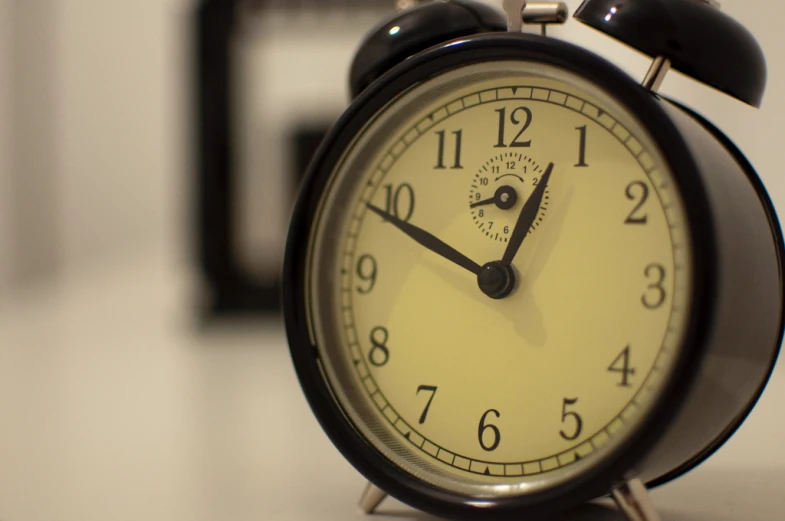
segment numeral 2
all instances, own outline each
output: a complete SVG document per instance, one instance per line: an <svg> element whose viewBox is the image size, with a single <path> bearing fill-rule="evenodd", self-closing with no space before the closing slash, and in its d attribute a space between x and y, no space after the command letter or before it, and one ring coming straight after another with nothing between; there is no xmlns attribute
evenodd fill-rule
<svg viewBox="0 0 785 521"><path fill-rule="evenodd" d="M524 124L513 141L508 145L505 144L506 128L506 108L495 110L499 115L499 125L498 142L494 148L521 147L531 147L532 142L531 140L523 142L519 141L532 122L533 116L531 110L526 107L519 107L512 111L510 118L513 125ZM523 122L519 120L517 115L522 111L525 113L525 119Z"/></svg>
<svg viewBox="0 0 785 521"><path fill-rule="evenodd" d="M628 200L635 202L637 201L637 204L626 220L624 224L647 224L648 220L648 216L646 214L640 215L639 214L649 197L649 188L643 181L635 181L628 185L626 189L626 196ZM636 192L640 192L640 199L639 201ZM639 191L635 189L639 187Z"/></svg>

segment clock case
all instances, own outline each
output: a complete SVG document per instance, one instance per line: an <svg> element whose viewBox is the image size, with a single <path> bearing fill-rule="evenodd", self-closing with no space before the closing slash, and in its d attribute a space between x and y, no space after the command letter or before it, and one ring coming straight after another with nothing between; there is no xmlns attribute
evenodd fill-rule
<svg viewBox="0 0 785 521"><path fill-rule="evenodd" d="M626 480L638 476L651 487L666 483L693 469L723 445L745 420L764 390L776 362L782 340L785 304L783 236L774 207L756 171L736 146L714 125L688 108L641 87L638 82L606 60L575 45L541 36L500 33L465 36L430 48L403 61L366 86L354 82L357 97L323 143L310 166L291 221L283 278L283 308L292 359L305 396L320 424L340 452L374 485L409 505L442 517L469 519L513 519L545 517L608 493ZM573 480L535 494L502 498L467 498L439 488L401 471L364 440L337 403L321 368L319 347L312 343L307 287L309 264L309 247L319 219L318 210L332 171L363 126L398 97L423 81L459 67L493 60L532 60L571 70L612 94L645 124L673 172L688 214L693 260L692 304L684 347L662 395L642 425L614 454ZM360 52L352 72L353 82L375 62L366 45ZM391 20L375 33L382 34L398 21Z"/></svg>

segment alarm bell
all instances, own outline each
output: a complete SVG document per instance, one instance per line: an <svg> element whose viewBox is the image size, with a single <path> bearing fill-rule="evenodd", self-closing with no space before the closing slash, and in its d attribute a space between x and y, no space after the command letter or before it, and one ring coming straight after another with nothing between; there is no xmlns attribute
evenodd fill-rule
<svg viewBox="0 0 785 521"><path fill-rule="evenodd" d="M721 11L717 0L586 0L574 14L576 19L658 60L660 64L658 71L665 64L699 81L755 107L760 107L766 86L767 70L763 51L754 36L742 25ZM656 88L657 74L651 79Z"/></svg>

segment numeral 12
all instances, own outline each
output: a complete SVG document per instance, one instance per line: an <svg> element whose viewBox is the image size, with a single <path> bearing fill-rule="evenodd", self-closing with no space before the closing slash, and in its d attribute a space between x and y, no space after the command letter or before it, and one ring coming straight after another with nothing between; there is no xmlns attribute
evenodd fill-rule
<svg viewBox="0 0 785 521"><path fill-rule="evenodd" d="M510 117L511 123L515 126L522 125L520 130L509 145L506 144L506 129L507 115L506 108L495 110L499 115L499 125L498 142L494 148L523 147L531 147L532 141L521 141L523 135L532 123L533 115L531 110L526 107L518 107L511 112ZM525 117L522 121L518 116L522 111Z"/></svg>

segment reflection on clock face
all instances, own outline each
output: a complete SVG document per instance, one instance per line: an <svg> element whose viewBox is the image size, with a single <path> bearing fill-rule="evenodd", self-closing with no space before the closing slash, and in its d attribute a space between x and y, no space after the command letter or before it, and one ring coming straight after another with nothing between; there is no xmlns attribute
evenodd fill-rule
<svg viewBox="0 0 785 521"><path fill-rule="evenodd" d="M663 391L682 343L690 298L690 250L683 203L672 175L642 124L611 96L572 73L540 64L520 62L494 62L462 68L422 84L391 104L366 127L334 171L311 245L310 317L327 378L339 404L370 443L399 467L422 479L453 490L489 486L497 493L516 493L561 482L603 460L637 429ZM479 286L477 267L507 264L513 285L504 297L492 298Z"/></svg>

